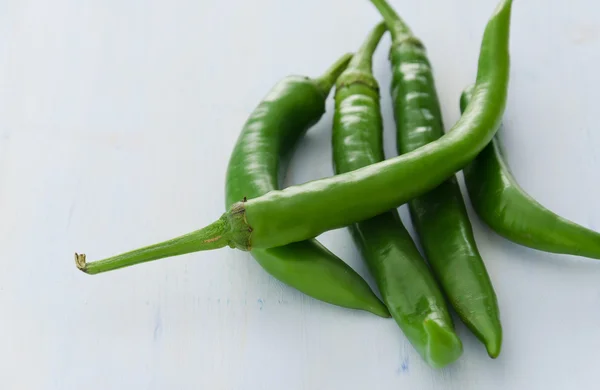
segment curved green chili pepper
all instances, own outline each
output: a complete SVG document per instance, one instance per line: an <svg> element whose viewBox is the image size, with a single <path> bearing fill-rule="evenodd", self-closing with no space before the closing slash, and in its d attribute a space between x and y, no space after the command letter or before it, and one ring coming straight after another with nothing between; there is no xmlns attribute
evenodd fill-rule
<svg viewBox="0 0 600 390"><path fill-rule="evenodd" d="M508 165L504 159L499 139L495 136L488 146L463 170L471 202L478 216L494 231L507 239L524 246L551 253L566 254L596 259L600 259L600 233L593 231L566 219L545 208L522 189L512 174ZM462 110L468 109L474 92L471 87L462 93L460 104Z"/></svg>
<svg viewBox="0 0 600 390"><path fill-rule="evenodd" d="M397 210L393 209L370 219L355 224L350 227L353 236L375 278L383 299L394 318L410 342L426 361L433 367L443 367L459 358L463 350L461 341L455 332L453 322L441 290L400 219ZM372 74L372 57L378 43L386 30L385 23L377 25L337 81L332 139L334 164L337 175L349 172L384 160L382 136L383 124L380 109L379 85Z"/></svg>
<svg viewBox="0 0 600 390"><path fill-rule="evenodd" d="M279 165L280 158L289 155L302 135L320 119L325 112L325 102L336 79L346 67L353 55L347 54L342 57L322 76L316 79L294 75L286 77L277 83L256 108L246 122L232 152L226 175L226 208L243 197L253 198L278 188ZM251 250L251 254L264 269L279 280L316 299L343 307L365 310L383 317L390 317L388 310L372 291L366 281L350 267L316 240L307 240L276 248Z"/></svg>
<svg viewBox="0 0 600 390"><path fill-rule="evenodd" d="M226 208L244 197L253 198L278 188L279 159L289 154L298 139L325 114L326 99L338 75L346 68L351 55L345 55L325 75L316 80L298 76L288 76L276 84L248 119L237 141L229 162L226 179ZM269 249L252 249L251 254L264 269L279 280L314 298L343 307L366 310L383 317L390 317L386 307L376 296L365 281L355 271L316 240L312 239Z"/></svg>
<svg viewBox="0 0 600 390"><path fill-rule="evenodd" d="M512 0L502 0L486 26L482 41L473 100L459 120L447 134L415 151L347 173L267 193L259 197L236 203L217 221L204 228L179 237L92 263L86 263L85 255L76 255L76 264L80 270L89 273L99 273L155 259L229 246L243 250L275 247L316 237L326 231L347 226L383 213L433 189L473 160L492 138L500 122L505 109L509 78L509 43Z"/></svg>
<svg viewBox="0 0 600 390"><path fill-rule="evenodd" d="M496 294L476 244L472 228L456 177L452 174L450 178L431 191L410 201L409 206L411 217L429 263L450 302L462 320L485 345L489 356L493 358L499 356L502 340L502 331ZM371 0L385 20L392 35L392 47L390 51L390 59L392 66L392 83L391 87L397 131L397 145L399 154L409 153L440 138L444 133L442 116L431 67L424 45L413 34L408 26L385 0Z"/></svg>

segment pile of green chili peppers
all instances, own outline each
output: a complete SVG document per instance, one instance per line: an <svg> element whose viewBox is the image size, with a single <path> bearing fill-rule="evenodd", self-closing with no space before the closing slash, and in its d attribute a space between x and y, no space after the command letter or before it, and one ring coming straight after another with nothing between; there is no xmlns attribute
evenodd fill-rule
<svg viewBox="0 0 600 390"><path fill-rule="evenodd" d="M316 299L347 308L369 311L384 318L392 317L424 360L434 367L444 367L462 356L462 342L455 332L450 306L484 346L492 359L500 354L503 336L497 297L477 245L455 173L463 170L471 204L479 218L497 233L514 242L538 250L600 259L600 234L552 213L523 191L509 171L496 136L506 106L510 66L509 43L512 0L501 0L489 19L482 38L475 82L465 88L460 100L461 118L445 133L432 70L424 45L385 0L370 0L384 20L375 26L355 53L342 55L320 78L291 75L278 82L253 111L244 126L232 152L227 171L225 205L228 211L207 227L170 240L88 264L84 254L75 254L77 268L91 275L167 257L228 246L249 252L270 275ZM302 135L323 116L328 95L335 86L335 107L332 136L334 176L279 190L280 161L284 161ZM380 107L380 87L372 72L372 56L386 31L391 35L390 61L392 72L391 96L393 101L398 157L385 159L383 151L383 120ZM320 233L347 226L379 288L381 301L361 276L315 239ZM423 251L422 255L401 221L396 209L406 203Z"/></svg>

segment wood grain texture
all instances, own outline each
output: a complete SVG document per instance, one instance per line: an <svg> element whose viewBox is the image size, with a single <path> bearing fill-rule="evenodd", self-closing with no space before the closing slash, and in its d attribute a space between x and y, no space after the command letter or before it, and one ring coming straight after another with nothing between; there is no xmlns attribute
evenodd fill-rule
<svg viewBox="0 0 600 390"><path fill-rule="evenodd" d="M461 323L457 325L466 352L454 366L438 371L427 368L392 321L338 308L308 298L270 278L246 253L226 249L183 256L92 277L76 271L72 252L85 251L92 260L186 232L211 221L223 211L224 177L229 154L247 115L275 82L289 73L318 75L343 52L355 50L379 18L373 7L365 0L141 1L15 0L0 2L0 341L0 389L275 389L298 390L333 389L595 389L600 378L596 351L600 349L600 264L593 261L532 251L502 240L474 218L475 235L498 293L505 335L502 355L495 361L488 359L483 348ZM515 2L511 42L512 70L505 129L501 135L513 172L524 188L549 208L585 226L600 230L600 133L596 119L600 90L597 68L600 59L600 7L596 1L527 0ZM434 70L447 128L457 120L459 91L474 79L481 34L496 0L391 0L426 45ZM332 175L330 137L332 98L325 116L300 144L285 180L289 184ZM387 156L395 154L387 56L390 38L385 36L373 65L382 88ZM326 233L319 239L372 282L346 229Z"/></svg>

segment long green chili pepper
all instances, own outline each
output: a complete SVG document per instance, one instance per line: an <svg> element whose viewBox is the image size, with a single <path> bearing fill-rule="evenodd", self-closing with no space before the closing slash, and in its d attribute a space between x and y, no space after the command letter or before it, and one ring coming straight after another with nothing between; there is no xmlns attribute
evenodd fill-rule
<svg viewBox="0 0 600 390"><path fill-rule="evenodd" d="M454 331L454 325L443 295L435 279L401 221L396 208L350 227L353 236L375 278L383 299L397 323L414 347L431 366L439 368L447 365L459 358L463 350L461 341ZM335 96L335 107L332 137L334 164L337 175L349 172L384 160L382 136L383 124L380 109L379 86L372 73L372 57L379 41L386 30L385 23L375 27L338 80Z"/></svg>
<svg viewBox="0 0 600 390"><path fill-rule="evenodd" d="M334 82L347 65L352 55L345 55L323 76L315 80L299 76L288 76L276 84L248 119L237 141L229 162L226 179L226 208L244 197L253 198L278 188L279 159L289 154L299 138L325 114L325 102ZM355 271L316 240L312 239L275 248L251 250L251 254L264 269L283 282L314 298L343 307L366 310L383 317L390 317L387 308L376 296L365 281Z"/></svg>
<svg viewBox="0 0 600 390"><path fill-rule="evenodd" d="M478 216L494 231L507 239L524 246L551 253L566 254L596 259L600 259L600 233L593 231L564 218L545 208L522 189L512 174L509 166L504 158L498 137L494 137L487 147L463 170L471 202ZM462 94L460 104L462 110L468 109L472 101L474 90L468 87Z"/></svg>
<svg viewBox="0 0 600 390"><path fill-rule="evenodd" d="M509 81L509 43L512 0L502 0L488 22L483 35L473 100L459 120L447 134L415 151L350 172L270 192L259 197L235 203L219 220L204 228L176 238L92 263L86 263L84 255L76 255L76 264L80 270L90 273L99 273L155 259L228 246L244 250L275 247L316 237L326 231L346 226L379 215L435 188L474 159L493 137L504 112Z"/></svg>
<svg viewBox="0 0 600 390"><path fill-rule="evenodd" d="M245 123L231 155L226 176L226 208L245 196L250 198L259 196L277 188L281 159L286 158L302 135L321 118L325 111L325 102L339 74L347 67L352 55L346 53L322 76L315 79L293 75L284 78L276 84L256 108ZM366 281L344 262L324 247L321 243L314 239L268 249L254 249L250 253L264 269L279 280L314 298L343 307L365 310L384 317L390 316L386 307L372 291Z"/></svg>
<svg viewBox="0 0 600 390"><path fill-rule="evenodd" d="M485 345L489 356L495 358L501 353L502 331L496 295L475 241L472 228L457 179L453 174L450 178L431 191L410 201L409 206L411 217L428 261L450 302L462 320ZM397 132L397 145L399 154L409 153L441 137L444 133L442 116L431 66L424 46L386 0L371 0L386 22L392 36L390 59L392 66L392 78L391 93L393 100Z"/></svg>

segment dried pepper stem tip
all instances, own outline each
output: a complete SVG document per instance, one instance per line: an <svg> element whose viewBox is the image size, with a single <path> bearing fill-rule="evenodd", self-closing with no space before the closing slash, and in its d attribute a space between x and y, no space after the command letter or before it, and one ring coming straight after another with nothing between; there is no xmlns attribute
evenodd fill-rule
<svg viewBox="0 0 600 390"><path fill-rule="evenodd" d="M86 256L85 254L81 254L75 253L75 262L78 269L84 272L88 272L86 270L87 266L86 261Z"/></svg>

